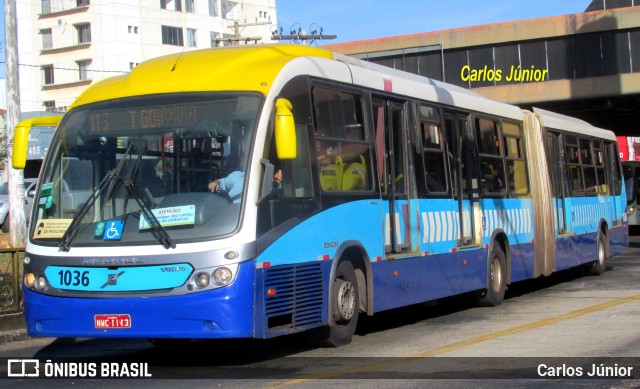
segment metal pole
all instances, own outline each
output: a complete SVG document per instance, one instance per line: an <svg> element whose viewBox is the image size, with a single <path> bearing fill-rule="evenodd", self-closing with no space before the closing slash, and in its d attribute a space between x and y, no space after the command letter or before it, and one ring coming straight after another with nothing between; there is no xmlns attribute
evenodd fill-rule
<svg viewBox="0 0 640 389"><path fill-rule="evenodd" d="M7 142L12 143L15 126L19 123L20 113L19 78L18 69L17 23L16 10L16 0L5 0L4 6L5 18L5 38L7 103L6 126L6 136ZM25 247L26 241L25 199L23 175L23 171L12 168L11 164L7 162L9 193L9 220L4 221L10 223L10 242L13 247ZM7 147L8 155L9 162L11 158L11 147Z"/></svg>

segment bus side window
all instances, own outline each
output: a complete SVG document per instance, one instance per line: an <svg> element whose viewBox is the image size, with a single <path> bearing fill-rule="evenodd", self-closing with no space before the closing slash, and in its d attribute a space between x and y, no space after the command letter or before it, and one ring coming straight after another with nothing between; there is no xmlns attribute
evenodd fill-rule
<svg viewBox="0 0 640 389"><path fill-rule="evenodd" d="M320 188L324 191L341 191L346 192L370 190L372 185L370 163L370 148L365 131L363 113L363 98L359 95L317 86L313 90L313 99L315 118L315 140Z"/></svg>

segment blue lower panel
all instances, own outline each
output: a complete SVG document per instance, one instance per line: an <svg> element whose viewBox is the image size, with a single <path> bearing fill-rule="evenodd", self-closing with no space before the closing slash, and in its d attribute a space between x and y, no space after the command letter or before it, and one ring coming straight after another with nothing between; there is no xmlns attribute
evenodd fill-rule
<svg viewBox="0 0 640 389"><path fill-rule="evenodd" d="M610 255L613 256L621 254L628 249L628 237L629 239L628 225L626 224L622 226L612 227L610 230L610 236L609 240L610 248Z"/></svg>
<svg viewBox="0 0 640 389"><path fill-rule="evenodd" d="M374 311L381 311L455 295L485 288L487 269L487 253L486 249L461 250L453 253L401 258L385 261L372 263L374 278Z"/></svg>
<svg viewBox="0 0 640 389"><path fill-rule="evenodd" d="M24 295L27 330L30 336L66 337L153 338L237 338L253 336L254 270L254 262L250 261L240 265L237 278L231 286L210 291L177 296L130 298L69 298L49 296L26 290ZM96 329L94 321L95 315L115 315L118 314L129 314L132 327L124 329Z"/></svg>
<svg viewBox="0 0 640 389"><path fill-rule="evenodd" d="M531 243L527 243L523 244L515 245L510 246L511 253L510 258L511 259L510 266L511 273L510 274L510 282L515 282L534 278L535 271L534 258L534 245Z"/></svg>

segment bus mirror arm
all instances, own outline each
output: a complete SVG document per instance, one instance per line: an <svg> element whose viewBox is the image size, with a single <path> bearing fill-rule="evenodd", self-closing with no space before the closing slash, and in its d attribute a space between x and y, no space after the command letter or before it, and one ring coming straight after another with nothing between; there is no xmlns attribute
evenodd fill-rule
<svg viewBox="0 0 640 389"><path fill-rule="evenodd" d="M275 168L273 164L269 160L265 159L261 159L261 163L263 167L263 175L261 187L261 193L258 202L262 203L266 200L272 197L273 189L273 177L275 173Z"/></svg>

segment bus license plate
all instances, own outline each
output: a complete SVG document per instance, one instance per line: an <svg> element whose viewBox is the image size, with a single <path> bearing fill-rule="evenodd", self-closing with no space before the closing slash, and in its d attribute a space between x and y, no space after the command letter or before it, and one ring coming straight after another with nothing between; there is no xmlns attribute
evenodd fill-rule
<svg viewBox="0 0 640 389"><path fill-rule="evenodd" d="M131 328L131 319L129 314L112 314L108 315L103 314L99 315L94 316L95 329L120 329Z"/></svg>

